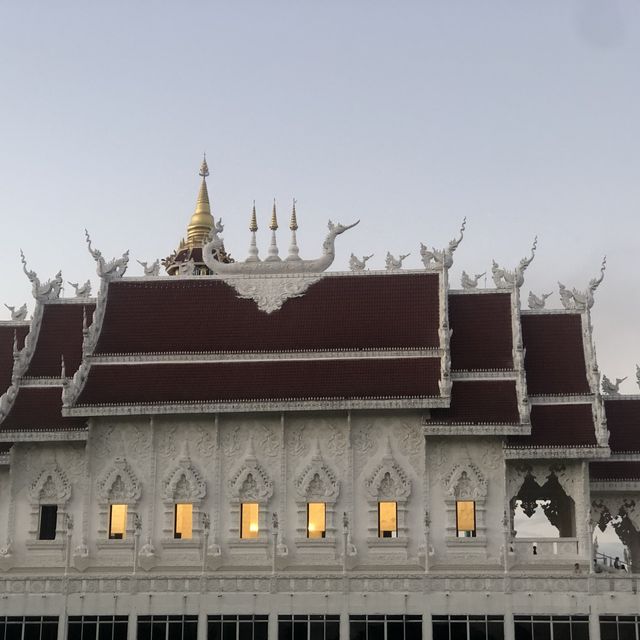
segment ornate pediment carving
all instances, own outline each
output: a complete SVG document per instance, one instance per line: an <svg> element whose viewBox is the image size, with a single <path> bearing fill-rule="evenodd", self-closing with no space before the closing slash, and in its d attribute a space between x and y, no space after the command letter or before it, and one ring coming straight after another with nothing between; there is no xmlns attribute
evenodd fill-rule
<svg viewBox="0 0 640 640"><path fill-rule="evenodd" d="M386 450L381 461L365 481L365 487L370 498L374 500L406 500L409 496L411 492L411 482L407 474L392 454L390 441L388 438Z"/></svg>
<svg viewBox="0 0 640 640"><path fill-rule="evenodd" d="M486 498L487 492L487 484L486 479L478 467L473 462L455 464L447 474L443 477L443 484L447 493L452 499L459 500L474 500Z"/></svg>
<svg viewBox="0 0 640 640"><path fill-rule="evenodd" d="M240 502L248 502L246 501L266 503L273 496L273 483L266 471L258 461L255 455L253 447L253 438L251 437L249 442L248 451L244 461L233 474L228 482L228 488L231 496Z"/></svg>
<svg viewBox="0 0 640 640"><path fill-rule="evenodd" d="M29 495L32 503L51 502L61 504L67 503L71 496L71 485L66 475L56 462L45 467L38 475L29 487Z"/></svg>
<svg viewBox="0 0 640 640"><path fill-rule="evenodd" d="M200 500L206 496L206 484L198 470L193 465L188 452L186 441L183 451L178 461L168 472L165 476L163 484L163 491L164 499L170 501L189 501Z"/></svg>
<svg viewBox="0 0 640 640"><path fill-rule="evenodd" d="M131 504L137 502L141 496L141 486L137 478L124 457L118 457L97 484L98 496L103 503L114 502L119 502L127 504Z"/></svg>
<svg viewBox="0 0 640 640"><path fill-rule="evenodd" d="M320 280L321 275L306 276L298 275L285 276L281 275L261 275L254 277L240 276L223 278L225 283L234 288L239 297L253 300L261 311L269 314L280 309L288 299L302 296L310 286Z"/></svg>
<svg viewBox="0 0 640 640"><path fill-rule="evenodd" d="M322 456L318 442L317 441L315 451L311 460L302 470L295 481L296 494L301 500L308 501L334 502L337 498L339 494L340 485L334 473Z"/></svg>

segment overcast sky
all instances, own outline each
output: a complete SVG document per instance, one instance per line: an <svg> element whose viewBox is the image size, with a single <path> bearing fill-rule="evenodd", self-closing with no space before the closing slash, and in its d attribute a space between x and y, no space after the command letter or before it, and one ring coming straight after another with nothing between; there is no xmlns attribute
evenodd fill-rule
<svg viewBox="0 0 640 640"><path fill-rule="evenodd" d="M349 253L375 253L370 266L383 269L386 251L411 254L404 265L419 268L419 241L440 247L456 234L463 216L468 217L467 236L456 254L451 279L457 287L462 268L475 274L490 269L491 259L513 268L538 234L540 251L527 273L523 293L556 291L549 302L558 307L557 281L584 289L606 252L609 266L593 312L601 369L611 377L630 375L622 389L638 393L633 369L640 358L638 333L640 224L640 0L434 1L215 2L23 2L6 0L0 4L0 248L5 262L0 302L33 304L18 258L22 246L32 267L45 279L62 267L66 280L95 279L94 265L84 246L83 229L88 226L96 245L110 256L131 249L133 259L149 260L169 254L183 235L196 198L201 152L207 151L214 215L224 217L226 246L236 258L246 256L251 202L256 199L263 255L272 198L279 203L282 251L288 244L286 225L292 197L298 198L299 241L304 258L319 253L328 218L346 223L361 219L361 225L339 238L335 269L346 269ZM142 269L133 261L129 274L139 275Z"/></svg>

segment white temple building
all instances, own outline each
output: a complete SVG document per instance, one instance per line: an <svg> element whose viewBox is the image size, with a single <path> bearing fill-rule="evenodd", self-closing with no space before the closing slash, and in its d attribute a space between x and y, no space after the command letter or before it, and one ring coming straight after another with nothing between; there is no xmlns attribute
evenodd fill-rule
<svg viewBox="0 0 640 640"><path fill-rule="evenodd" d="M286 253L278 248L275 204L270 223L273 238L266 252L257 249L255 207L251 217L248 258L234 261L223 244L221 222L211 216L204 161L198 201L185 238L163 264L140 262L144 274L129 276L129 253L108 262L86 234L101 284L94 298L89 282L74 285L77 297L61 298L62 274L43 283L21 258L36 302L30 321L25 307L10 307L12 319L0 325L0 640L466 640L640 640L640 395L620 395L619 384L601 376L595 357L590 311L606 265L584 290L560 286L562 309L547 309L544 296L531 293L522 305L524 276L537 247L513 269L492 265L493 288L478 288L480 276L463 275L460 289L449 282L449 271L466 227L442 250L421 247L423 270L403 270L403 257L388 254L384 271L367 270L367 259L352 255L348 271L331 271L335 242L348 243L355 224L332 224L317 259L301 258L296 241L297 220L294 202ZM610 559L593 543L596 528L616 531L626 553ZM515 526L533 517L548 524L543 530Z"/></svg>

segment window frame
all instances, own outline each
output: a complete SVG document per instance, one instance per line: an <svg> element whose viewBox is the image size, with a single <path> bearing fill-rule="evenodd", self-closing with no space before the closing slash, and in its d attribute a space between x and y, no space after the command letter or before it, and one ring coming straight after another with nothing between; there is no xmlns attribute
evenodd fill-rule
<svg viewBox="0 0 640 640"><path fill-rule="evenodd" d="M378 523L378 539L398 539L398 502L390 500L378 500L378 515L377 519ZM382 504L387 505L393 505L394 509L394 515L395 529L391 530L382 530ZM388 531L391 535L383 535L383 533Z"/></svg>
<svg viewBox="0 0 640 640"><path fill-rule="evenodd" d="M126 540L127 536L127 528L129 513L129 505L125 503L109 503L108 528L107 532L109 540ZM124 507L124 522L123 531L118 533L113 533L113 511L114 507Z"/></svg>

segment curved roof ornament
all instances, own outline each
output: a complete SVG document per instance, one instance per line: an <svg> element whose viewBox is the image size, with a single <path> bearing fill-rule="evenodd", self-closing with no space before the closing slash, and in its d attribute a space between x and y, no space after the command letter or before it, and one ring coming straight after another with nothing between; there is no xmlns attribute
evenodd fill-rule
<svg viewBox="0 0 640 640"><path fill-rule="evenodd" d="M636 364L636 381L639 387L640 387L640 366Z"/></svg>
<svg viewBox="0 0 640 640"><path fill-rule="evenodd" d="M602 391L605 395L612 396L616 396L621 394L619 390L620 384L626 380L627 376L623 378L616 378L614 383L605 375L603 375L601 385Z"/></svg>
<svg viewBox="0 0 640 640"><path fill-rule="evenodd" d="M97 266L96 270L99 277L104 280L110 280L122 277L126 271L129 259L129 253L128 249L120 258L115 258L107 262L104 258L99 250L93 248L89 232L85 228L85 236L89 252L95 260Z"/></svg>
<svg viewBox="0 0 640 640"><path fill-rule="evenodd" d="M463 289L476 289L479 281L482 277L486 275L486 271L480 274L475 274L473 277L469 276L463 269L461 277L461 285Z"/></svg>
<svg viewBox="0 0 640 640"><path fill-rule="evenodd" d="M333 262L335 258L335 240L337 236L354 227L358 224L359 220L349 225L335 224L331 221L328 222L328 233L322 246L324 251L320 257L308 260L302 259L290 260L272 259L260 260L256 254L243 262L223 263L215 259L216 252L223 246L223 241L219 234L223 229L213 228L209 236L209 240L203 248L203 259L208 268L215 274L224 275L242 275L316 273L320 273L326 270ZM270 227L274 227L273 220ZM272 229L274 236L276 231Z"/></svg>
<svg viewBox="0 0 640 640"><path fill-rule="evenodd" d="M58 299L62 289L63 281L61 271L59 271L53 279L42 284L35 271L28 270L26 259L22 250L20 250L21 261L23 266L23 271L32 284L32 295L39 302Z"/></svg>
<svg viewBox="0 0 640 640"><path fill-rule="evenodd" d="M494 259L492 262L492 278L497 289L501 289L520 288L524 282L524 273L535 257L535 253L537 248L537 235L533 243L530 256L521 259L517 267L513 270L508 270L500 267Z"/></svg>
<svg viewBox="0 0 640 640"><path fill-rule="evenodd" d="M427 269L444 267L448 269L453 265L453 254L463 239L466 226L466 217L464 217L461 225L459 238L455 238L450 241L446 249L438 250L434 248L430 251L425 244L421 243L420 254L424 265Z"/></svg>
<svg viewBox="0 0 640 640"><path fill-rule="evenodd" d="M27 310L27 306L25 302L22 306L17 309L15 306L10 306L6 304L4 306L10 311L11 315L11 321L16 321L21 322L26 320L28 311Z"/></svg>
<svg viewBox="0 0 640 640"><path fill-rule="evenodd" d="M542 309L545 307L546 301L553 293L544 293L540 296L536 295L530 290L528 298L528 308L534 310L538 309Z"/></svg>
<svg viewBox="0 0 640 640"><path fill-rule="evenodd" d="M594 293L603 281L606 268L606 256L604 256L600 270L600 276L591 279L586 290L580 291L574 288L569 291L562 282L558 282L560 296L562 304L565 309L583 311L591 309L594 303Z"/></svg>

